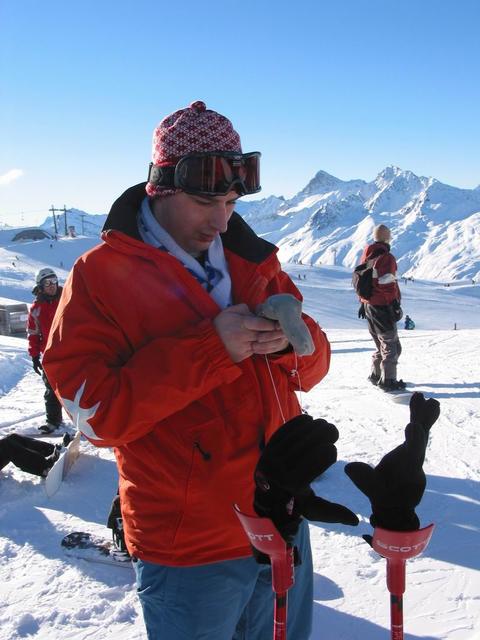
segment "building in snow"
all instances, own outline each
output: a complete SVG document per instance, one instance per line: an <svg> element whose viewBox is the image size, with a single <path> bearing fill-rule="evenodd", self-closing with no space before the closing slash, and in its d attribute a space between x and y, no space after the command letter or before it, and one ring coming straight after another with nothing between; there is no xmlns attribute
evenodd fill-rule
<svg viewBox="0 0 480 640"><path fill-rule="evenodd" d="M28 229L23 229L16 234L12 239L13 242L21 241L36 240L49 239L53 239L53 236L48 232L43 229L39 228L26 228Z"/></svg>

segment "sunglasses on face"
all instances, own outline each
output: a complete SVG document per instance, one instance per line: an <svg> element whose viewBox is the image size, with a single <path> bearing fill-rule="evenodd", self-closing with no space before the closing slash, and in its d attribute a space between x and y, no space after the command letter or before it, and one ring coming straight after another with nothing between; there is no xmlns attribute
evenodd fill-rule
<svg viewBox="0 0 480 640"><path fill-rule="evenodd" d="M59 284L58 283L58 279L54 278L49 278L51 279L46 279L42 281L41 285L42 287L46 287Z"/></svg>
<svg viewBox="0 0 480 640"><path fill-rule="evenodd" d="M255 152L244 154L232 152L215 153L205 152L207 153L191 154L181 158L175 166L158 166L151 163L149 169L148 182L160 187L178 188L188 193L208 196L225 195L235 188L240 196L256 193L261 190L260 181L260 152Z"/></svg>

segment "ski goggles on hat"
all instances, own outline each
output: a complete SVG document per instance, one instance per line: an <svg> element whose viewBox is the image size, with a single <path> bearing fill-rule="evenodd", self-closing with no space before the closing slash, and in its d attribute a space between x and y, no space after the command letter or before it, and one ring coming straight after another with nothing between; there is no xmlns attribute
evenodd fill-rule
<svg viewBox="0 0 480 640"><path fill-rule="evenodd" d="M41 285L42 287L45 286L57 285L58 283L58 279L56 278L48 278L41 281Z"/></svg>
<svg viewBox="0 0 480 640"><path fill-rule="evenodd" d="M255 152L244 154L233 152L204 152L206 153L190 154L181 158L175 166L160 166L150 163L148 178L148 182L158 187L180 189L188 193L209 196L225 195L234 188L241 195L253 194L261 190L260 181L260 152Z"/></svg>

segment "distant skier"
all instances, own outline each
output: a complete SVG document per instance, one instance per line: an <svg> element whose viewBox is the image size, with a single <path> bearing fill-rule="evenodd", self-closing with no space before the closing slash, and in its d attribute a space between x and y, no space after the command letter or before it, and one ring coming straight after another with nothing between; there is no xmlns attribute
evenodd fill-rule
<svg viewBox="0 0 480 640"><path fill-rule="evenodd" d="M411 319L409 315L406 315L404 323L404 328L407 330L413 330L415 327L415 322Z"/></svg>
<svg viewBox="0 0 480 640"><path fill-rule="evenodd" d="M381 224L374 228L374 238L375 242L366 247L359 263L364 263L370 258L376 258L372 276L372 294L368 299L360 298L361 304L358 316L367 319L369 331L377 348L372 357L372 369L368 380L387 392L404 389L406 386L403 380L397 380L397 363L401 352L396 323L402 318L402 311L400 305L401 296L397 281L397 263L390 251L391 232L385 225Z"/></svg>
<svg viewBox="0 0 480 640"><path fill-rule="evenodd" d="M42 376L45 387L44 395L46 414L46 423L38 428L41 432L47 434L52 432L59 427L62 422L62 407L47 379L41 363L41 356L44 352L52 323L59 301L62 289L58 284L57 274L50 268L43 268L36 275L36 284L32 291L36 298L30 309L27 325L28 337L28 352L31 358L34 372Z"/></svg>

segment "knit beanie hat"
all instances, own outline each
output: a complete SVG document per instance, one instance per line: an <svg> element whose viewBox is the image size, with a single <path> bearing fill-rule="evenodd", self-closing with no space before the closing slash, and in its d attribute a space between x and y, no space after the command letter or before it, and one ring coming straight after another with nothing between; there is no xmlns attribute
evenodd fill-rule
<svg viewBox="0 0 480 640"><path fill-rule="evenodd" d="M222 151L242 153L240 138L229 119L214 111L207 109L205 103L201 101L196 101L186 108L177 111L165 117L155 129L153 134L152 153L152 161L155 166L173 166L183 157L191 153ZM149 197L163 197L171 195L181 190L172 188L158 187L151 183L147 183L146 190Z"/></svg>
<svg viewBox="0 0 480 640"><path fill-rule="evenodd" d="M390 242L391 234L390 230L386 225L380 224L375 227L373 232L374 240L387 243Z"/></svg>

